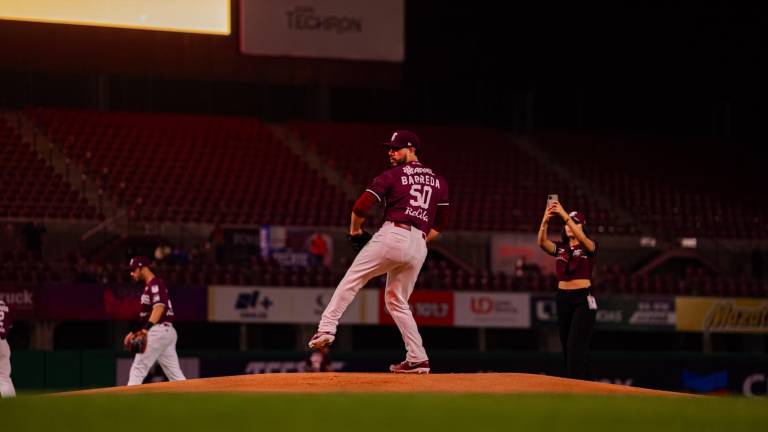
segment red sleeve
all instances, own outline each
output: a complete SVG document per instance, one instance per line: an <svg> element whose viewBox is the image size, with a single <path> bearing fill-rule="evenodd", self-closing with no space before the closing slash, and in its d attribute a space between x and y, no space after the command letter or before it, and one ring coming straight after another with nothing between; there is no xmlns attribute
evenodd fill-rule
<svg viewBox="0 0 768 432"><path fill-rule="evenodd" d="M359 217L363 218L367 217L368 213L373 206L377 201L377 197L369 191L364 191L360 196L356 202L353 208L353 213Z"/></svg>
<svg viewBox="0 0 768 432"><path fill-rule="evenodd" d="M598 242L595 240L591 239L589 239L593 241L595 250L591 252L588 251L586 247L584 247L584 250L587 255L592 256L596 255L598 248Z"/></svg>
<svg viewBox="0 0 768 432"><path fill-rule="evenodd" d="M369 192L374 195L377 201L382 202L387 195L387 191L391 189L392 182L391 177L389 174L390 171L386 171L374 179L372 183L367 187L366 192Z"/></svg>
<svg viewBox="0 0 768 432"><path fill-rule="evenodd" d="M450 205L437 205L435 222L432 228L436 231L441 232L448 227L450 220Z"/></svg>
<svg viewBox="0 0 768 432"><path fill-rule="evenodd" d="M554 245L555 245L553 253L550 254L554 257L558 257L558 249L562 249L564 247L562 242L558 241L553 241Z"/></svg>
<svg viewBox="0 0 768 432"><path fill-rule="evenodd" d="M442 184L441 191L441 196L438 202L438 206L450 205L448 204L450 203L449 196L449 191L447 181L443 178L441 177Z"/></svg>

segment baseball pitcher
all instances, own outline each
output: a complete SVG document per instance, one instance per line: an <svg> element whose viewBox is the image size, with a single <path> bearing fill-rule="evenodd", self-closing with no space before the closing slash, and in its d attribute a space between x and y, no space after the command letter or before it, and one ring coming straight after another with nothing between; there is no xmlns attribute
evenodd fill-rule
<svg viewBox="0 0 768 432"><path fill-rule="evenodd" d="M376 177L355 203L352 212L348 238L359 252L337 288L322 316L317 332L308 343L309 347L317 349L333 343L340 318L359 291L370 279L386 273L387 277L384 300L386 308L394 320L403 338L407 353L405 361L390 366L390 371L397 373L430 373L428 358L408 303L419 273L427 254L426 243L436 238L447 225L449 213L448 187L445 179L420 163L417 155L421 142L415 133L403 130L394 132L389 142L384 143L388 151L389 161L392 167ZM374 236L360 229L369 211L377 203L385 203L385 222Z"/></svg>
<svg viewBox="0 0 768 432"><path fill-rule="evenodd" d="M0 397L5 398L15 397L15 390L10 376L11 372L11 366L10 361L11 353L9 345L6 339L9 331L12 326L12 321L9 306L0 299Z"/></svg>
<svg viewBox="0 0 768 432"><path fill-rule="evenodd" d="M142 383L155 361L159 363L168 379L172 381L186 380L181 370L176 350L177 333L172 324L174 313L165 283L152 272L149 259L145 257L133 257L129 265L133 280L145 283L141 299L141 310L139 316L139 323L134 331L127 334L124 339L124 346L135 355L130 371L128 385L138 385Z"/></svg>

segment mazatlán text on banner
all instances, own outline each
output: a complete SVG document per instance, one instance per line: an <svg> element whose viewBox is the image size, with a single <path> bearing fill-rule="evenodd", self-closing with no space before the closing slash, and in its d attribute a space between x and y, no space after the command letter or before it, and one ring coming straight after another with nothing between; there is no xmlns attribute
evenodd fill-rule
<svg viewBox="0 0 768 432"><path fill-rule="evenodd" d="M768 333L768 299L700 297L676 297L677 331L721 333Z"/></svg>

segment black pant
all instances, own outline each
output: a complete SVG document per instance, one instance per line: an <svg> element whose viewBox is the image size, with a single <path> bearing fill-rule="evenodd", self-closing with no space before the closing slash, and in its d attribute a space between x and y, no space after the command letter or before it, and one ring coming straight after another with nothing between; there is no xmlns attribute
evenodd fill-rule
<svg viewBox="0 0 768 432"><path fill-rule="evenodd" d="M588 288L570 290L558 289L556 297L557 311L560 338L568 377L585 380L587 372L587 353L596 318L596 310L590 310L587 302Z"/></svg>

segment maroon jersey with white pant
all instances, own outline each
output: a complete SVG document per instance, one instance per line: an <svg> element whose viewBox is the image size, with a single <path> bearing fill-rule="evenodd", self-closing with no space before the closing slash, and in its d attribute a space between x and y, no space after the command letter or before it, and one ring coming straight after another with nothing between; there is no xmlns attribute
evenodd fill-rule
<svg viewBox="0 0 768 432"><path fill-rule="evenodd" d="M138 385L142 383L154 363L158 362L169 380L174 381L186 379L180 367L176 346L178 335L171 322L174 315L167 288L162 280L156 277L146 283L141 296L141 310L139 316L140 321L143 325L148 322L153 309L158 305L164 305L164 311L159 320L148 330L147 346L144 353L136 354L130 370L128 385Z"/></svg>
<svg viewBox="0 0 768 432"><path fill-rule="evenodd" d="M9 331L13 324L12 320L9 306L2 300L0 300L0 339L6 339Z"/></svg>
<svg viewBox="0 0 768 432"><path fill-rule="evenodd" d="M145 285L141 298L141 308L139 318L141 324L145 324L148 320L155 305L160 304L165 306L163 314L157 324L168 322L172 322L174 314L166 285L160 278L155 277Z"/></svg>
<svg viewBox="0 0 768 432"><path fill-rule="evenodd" d="M415 364L429 360L408 303L420 270L427 255L426 237L437 221L438 206L448 206L448 185L444 179L417 161L413 161L389 169L374 179L366 191L386 205L385 223L358 254L338 286L322 316L318 329L319 333L335 334L339 322L344 312L361 288L372 278L387 273L387 279L384 299L386 307L400 331L407 351L406 360Z"/></svg>
<svg viewBox="0 0 768 432"><path fill-rule="evenodd" d="M11 352L7 340L8 332L12 325L11 312L10 307L0 299L0 397L6 398L15 396L15 390L10 376L11 372L11 366L10 362Z"/></svg>

